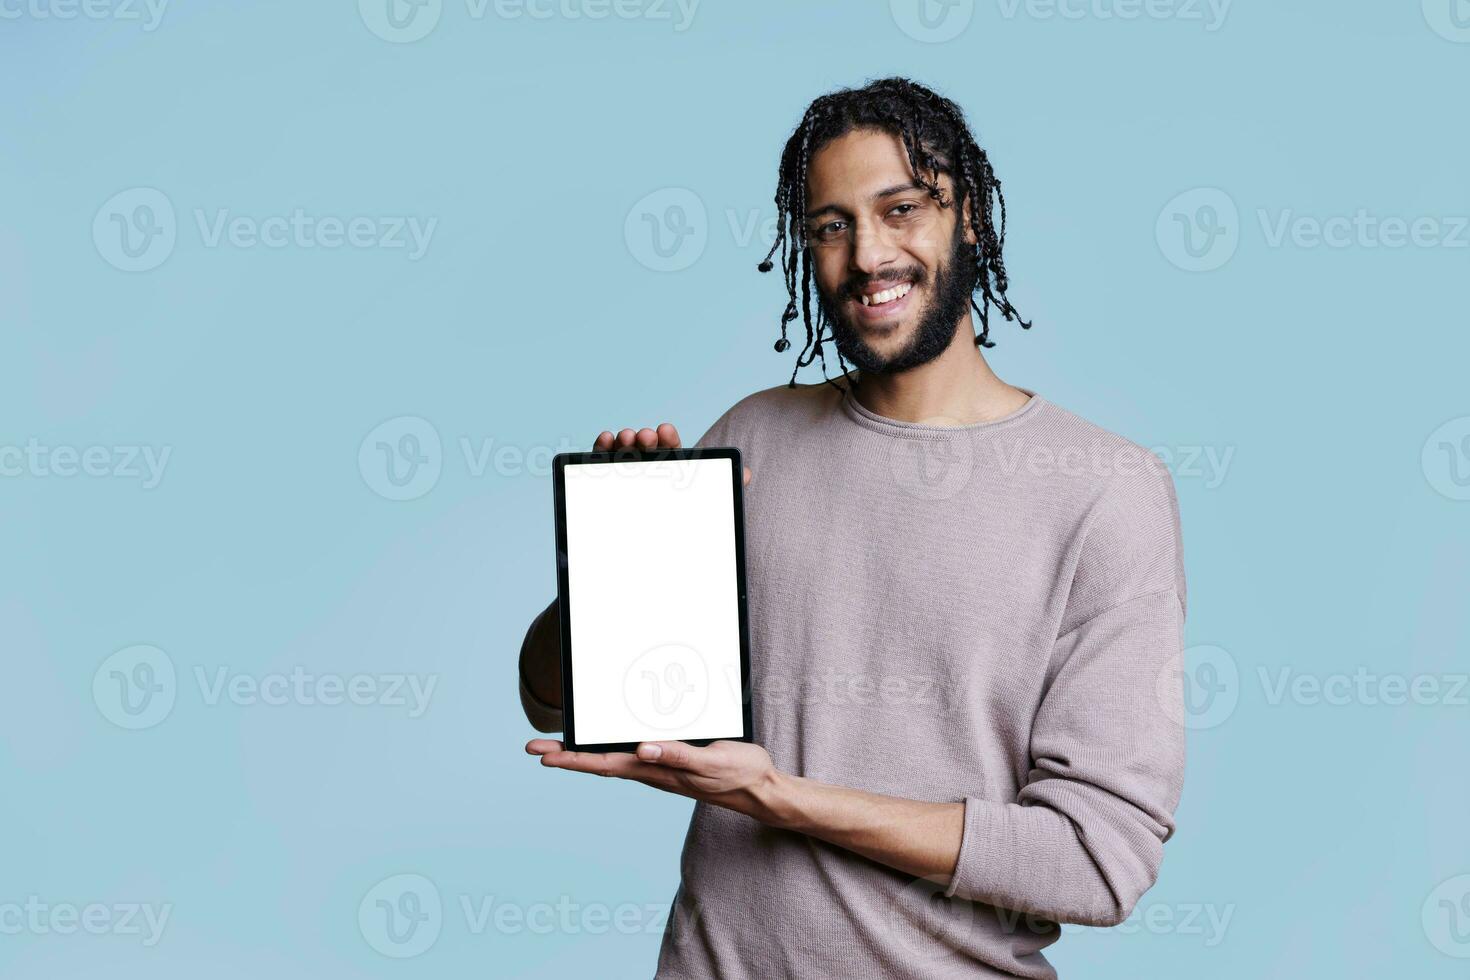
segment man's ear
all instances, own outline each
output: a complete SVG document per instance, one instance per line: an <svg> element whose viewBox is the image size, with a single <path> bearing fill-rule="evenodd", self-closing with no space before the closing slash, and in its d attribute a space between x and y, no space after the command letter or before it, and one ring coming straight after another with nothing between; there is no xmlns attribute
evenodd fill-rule
<svg viewBox="0 0 1470 980"><path fill-rule="evenodd" d="M967 195L957 212L957 218L963 225L964 242L971 245L977 245L978 242L971 219L969 208L973 195Z"/></svg>

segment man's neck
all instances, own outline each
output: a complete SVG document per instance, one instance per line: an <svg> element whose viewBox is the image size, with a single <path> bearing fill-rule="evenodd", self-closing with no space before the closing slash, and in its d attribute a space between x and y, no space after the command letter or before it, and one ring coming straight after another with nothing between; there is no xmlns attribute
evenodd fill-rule
<svg viewBox="0 0 1470 980"><path fill-rule="evenodd" d="M998 419L1014 413L1026 404L1030 396L996 377L975 342L972 320L967 316L959 326L952 341L942 354L925 364L894 374L866 374L858 376L852 394L863 407L883 417L904 421L943 425L963 425Z"/></svg>

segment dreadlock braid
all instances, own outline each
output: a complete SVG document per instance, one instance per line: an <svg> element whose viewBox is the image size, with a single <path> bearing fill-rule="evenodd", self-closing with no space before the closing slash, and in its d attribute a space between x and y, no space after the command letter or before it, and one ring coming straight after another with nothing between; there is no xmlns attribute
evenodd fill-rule
<svg viewBox="0 0 1470 980"><path fill-rule="evenodd" d="M808 168L812 155L831 141L858 127L879 129L900 138L917 181L941 207L948 207L936 174L949 173L957 200L969 203L957 220L967 224L975 236L972 292L979 291L979 302L970 298L981 325L974 343L987 349L996 345L989 339L991 307L1028 330L1032 323L1022 319L1007 295L1009 283L1003 256L1007 206L988 157L974 138L958 105L908 78L892 77L822 95L812 102L782 150L775 198L778 214L776 240L757 268L763 273L773 270L772 256L779 250L789 299L780 322L781 337L773 345L778 353L790 348L786 325L801 315L806 329L806 344L799 353L788 387L795 387L797 371L821 358L824 379L829 383L823 346L826 326L825 309L820 305L814 330L811 311L812 260L805 233ZM838 358L844 377L848 377L848 367L839 350ZM801 288L800 313L797 301L798 280Z"/></svg>

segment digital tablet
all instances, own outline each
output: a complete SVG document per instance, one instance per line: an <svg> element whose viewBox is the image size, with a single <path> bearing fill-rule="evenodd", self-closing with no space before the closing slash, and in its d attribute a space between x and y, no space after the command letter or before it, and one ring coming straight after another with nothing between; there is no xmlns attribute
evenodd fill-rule
<svg viewBox="0 0 1470 980"><path fill-rule="evenodd" d="M744 558L743 466L736 448L704 447L690 449L620 450L558 454L552 459L561 637L564 743L567 749L583 751L632 751L643 741L680 740L700 746L718 740L752 741L749 646Z"/></svg>

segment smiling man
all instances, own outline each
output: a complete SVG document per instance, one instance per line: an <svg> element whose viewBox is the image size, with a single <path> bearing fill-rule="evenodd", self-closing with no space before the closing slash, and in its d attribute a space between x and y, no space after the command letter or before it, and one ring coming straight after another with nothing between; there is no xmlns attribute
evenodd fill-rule
<svg viewBox="0 0 1470 980"><path fill-rule="evenodd" d="M637 780L696 800L656 976L678 978L1056 976L1041 951L1059 937L1059 923L1118 924L1156 879L1181 791L1184 759L1181 664L1185 590L1178 508L1171 477L1148 451L994 375L983 356L993 311L1025 326L1007 296L1003 197L990 164L954 103L907 79L886 79L817 98L784 147L776 199L782 220L777 247L789 294L776 350L787 350L786 325L802 315L808 336L797 369L835 347L844 380L782 385L751 394L722 414L696 445L736 445L747 461L746 524L755 743L643 743L636 753L580 754L549 738L527 743L542 765ZM538 731L560 730L559 618L554 601L530 626L520 656L522 703ZM603 431L593 448L679 446L676 428Z"/></svg>

